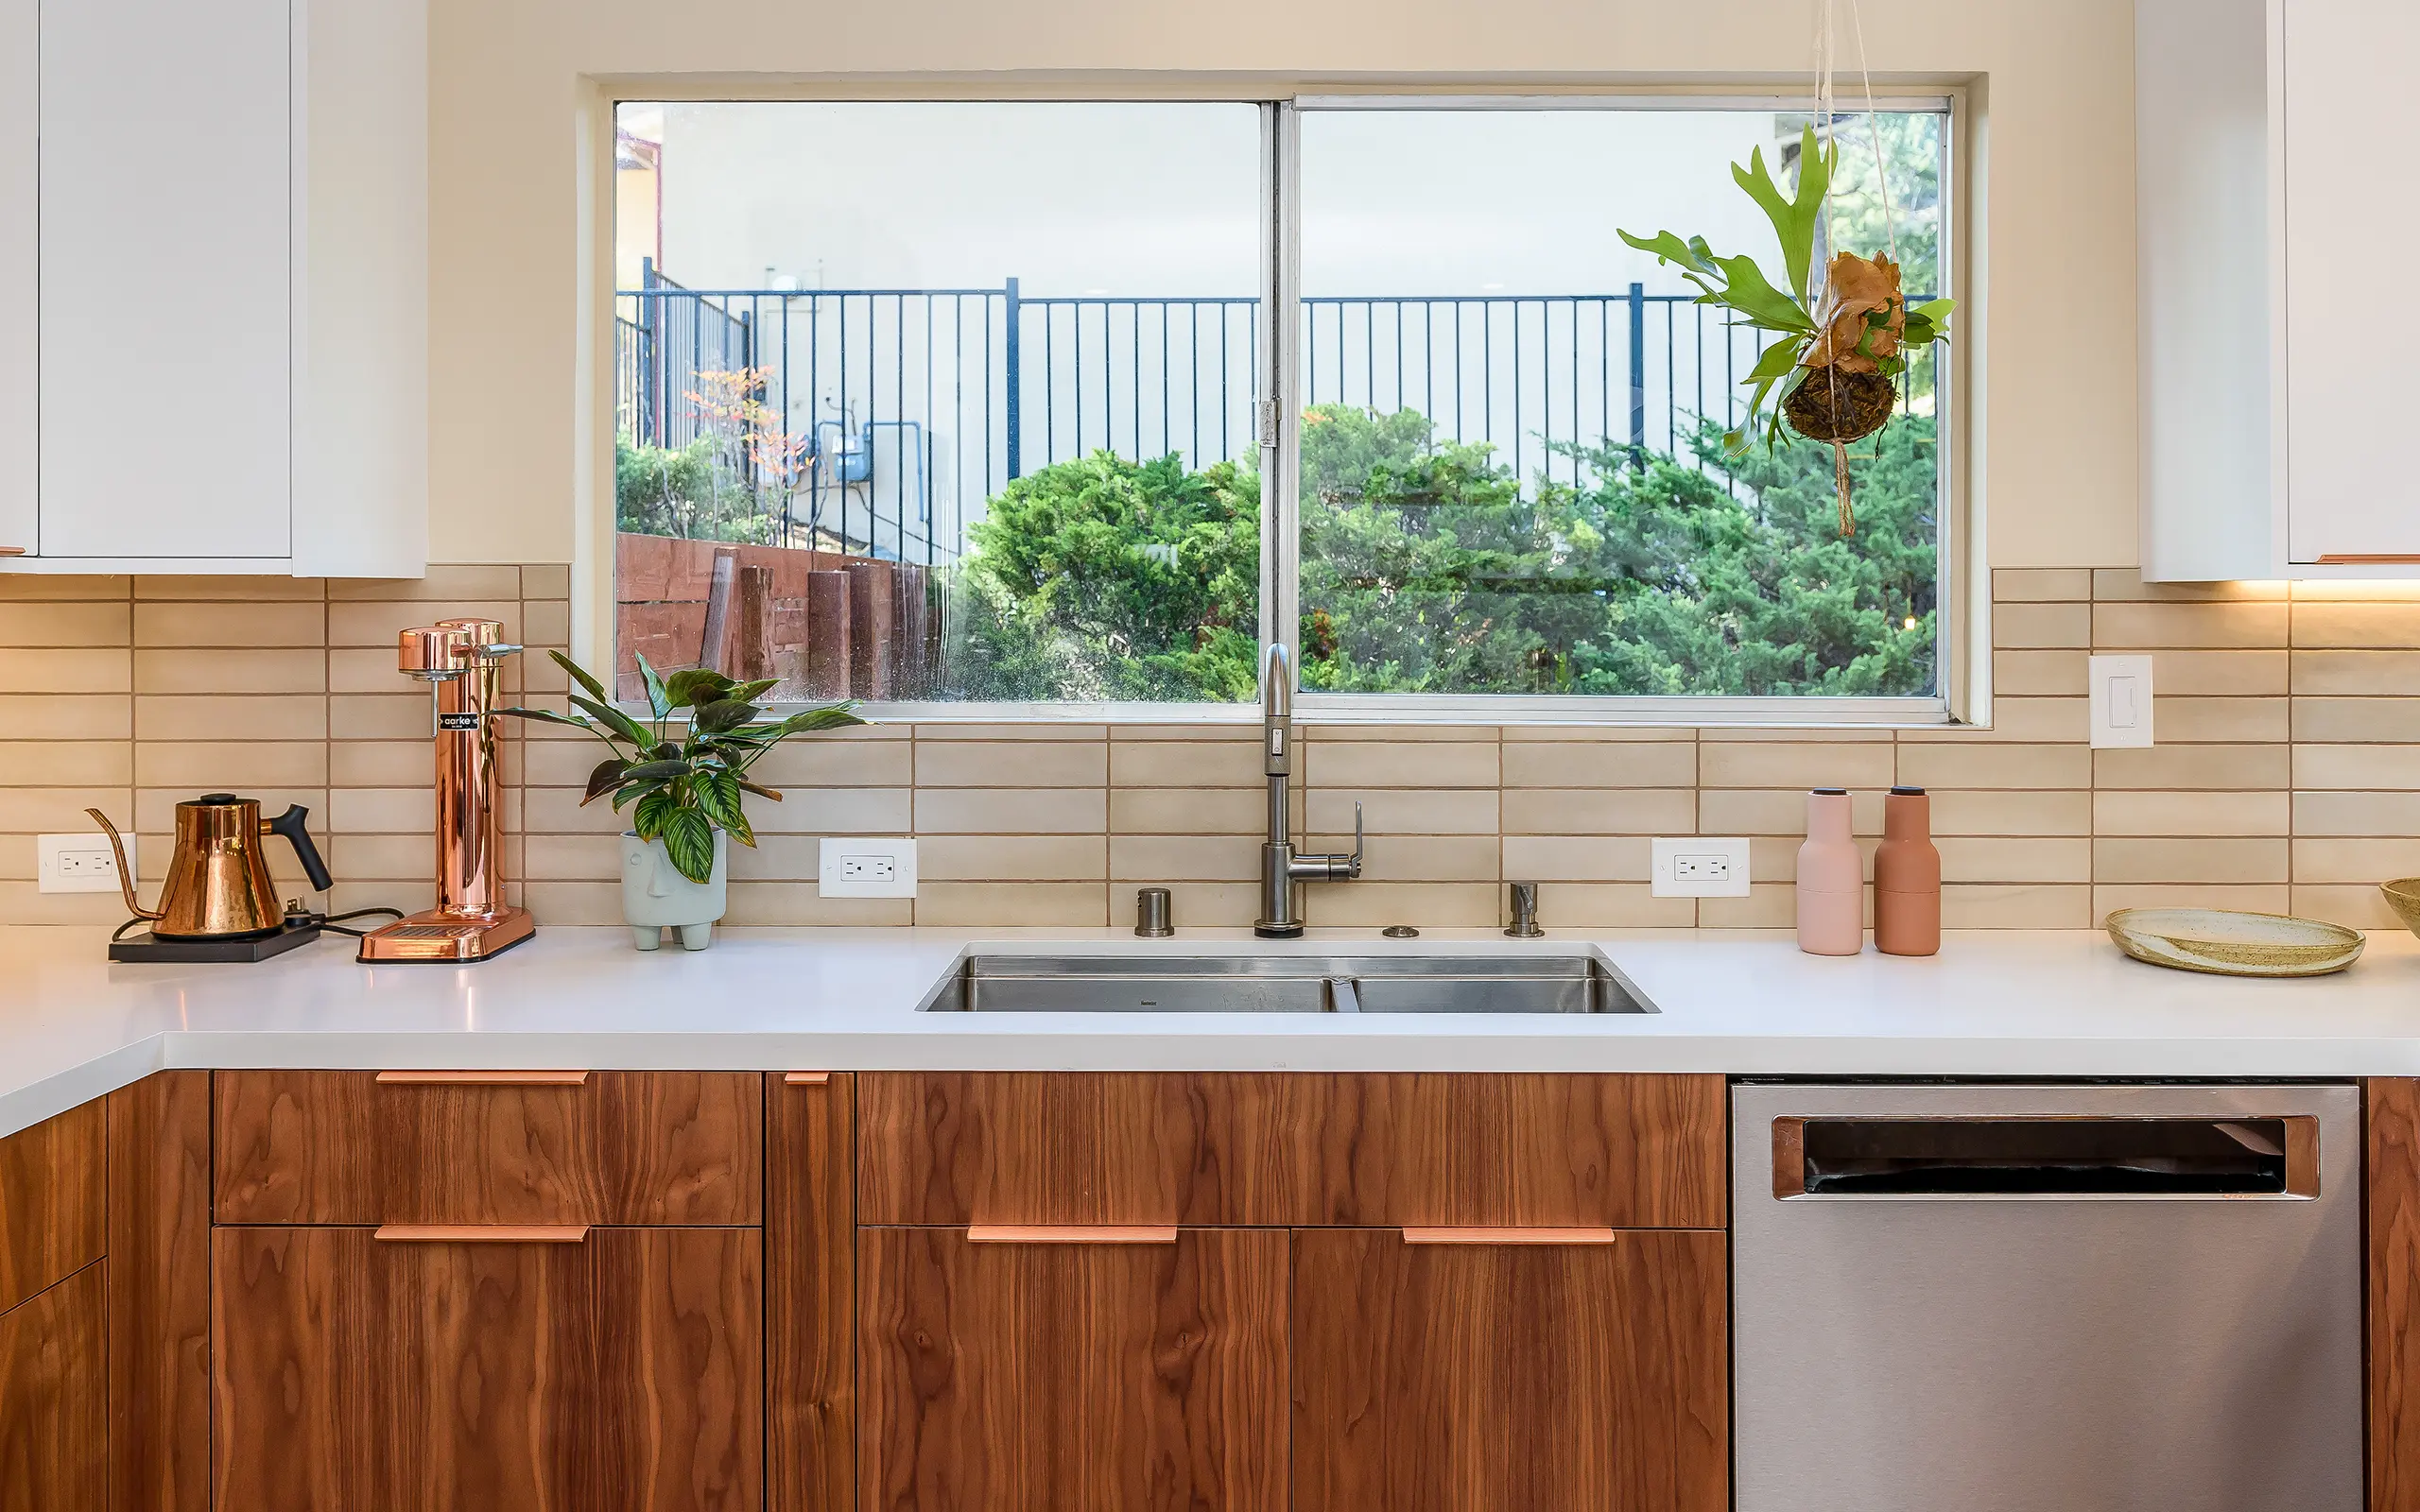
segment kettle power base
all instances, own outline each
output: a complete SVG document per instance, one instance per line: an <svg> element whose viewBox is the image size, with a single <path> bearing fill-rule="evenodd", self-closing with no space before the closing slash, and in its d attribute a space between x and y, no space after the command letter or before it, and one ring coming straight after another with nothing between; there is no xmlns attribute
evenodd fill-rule
<svg viewBox="0 0 2420 1512"><path fill-rule="evenodd" d="M318 923L287 923L273 933L249 937L218 938L161 938L147 931L110 943L107 958L114 962L164 964L168 963L258 963L318 939L321 932Z"/></svg>

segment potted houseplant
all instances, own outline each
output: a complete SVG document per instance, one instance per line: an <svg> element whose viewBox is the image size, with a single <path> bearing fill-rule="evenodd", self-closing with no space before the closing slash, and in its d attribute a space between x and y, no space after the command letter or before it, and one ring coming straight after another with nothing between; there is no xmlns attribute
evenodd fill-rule
<svg viewBox="0 0 2420 1512"><path fill-rule="evenodd" d="M1748 413L1740 426L1725 435L1726 449L1735 456L1747 451L1760 430L1770 449L1784 427L1834 448L1842 536L1855 534L1846 446L1881 429L1897 406L1897 377L1907 369L1908 352L1945 339L1953 301L1936 300L1910 308L1901 287L1901 269L1890 255L1835 251L1818 282L1813 256L1816 232L1838 162L1838 143L1820 146L1811 124L1803 132L1796 194L1785 197L1756 148L1746 165L1733 164L1734 179L1766 214L1779 238L1787 282L1776 286L1750 255L1716 255L1703 237L1683 238L1668 230L1649 238L1620 231L1624 242L1675 267L1702 292L1696 302L1728 309L1741 324L1775 335L1743 383L1752 389Z"/></svg>
<svg viewBox="0 0 2420 1512"><path fill-rule="evenodd" d="M568 697L573 713L514 707L500 713L586 730L605 743L611 753L589 775L582 805L611 795L615 812L630 809L631 829L622 833L622 889L625 913L638 949L656 950L664 928L677 928L685 950L704 949L726 908L728 840L755 844L742 803L747 793L780 801L782 793L749 780L747 772L764 754L789 735L864 723L846 702L814 707L776 719L757 706L776 679L739 683L717 672L693 668L663 677L641 656L638 661L651 716L644 722L616 708L598 679L559 651L551 656L579 687ZM676 741L672 725L687 710L687 729Z"/></svg>

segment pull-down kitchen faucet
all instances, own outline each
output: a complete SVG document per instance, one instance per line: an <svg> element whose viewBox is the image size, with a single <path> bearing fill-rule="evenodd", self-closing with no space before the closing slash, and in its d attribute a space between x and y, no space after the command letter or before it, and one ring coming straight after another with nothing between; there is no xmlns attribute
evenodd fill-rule
<svg viewBox="0 0 2420 1512"><path fill-rule="evenodd" d="M1289 792L1292 758L1291 677L1289 653L1284 644L1271 643L1265 652L1260 679L1264 710L1263 750L1269 795L1269 834L1263 848L1261 916L1255 923L1255 935L1266 937L1298 937L1305 929L1296 906L1296 883L1306 881L1348 881L1360 877L1363 841L1361 803L1355 802L1355 850L1349 854L1297 854L1290 837Z"/></svg>

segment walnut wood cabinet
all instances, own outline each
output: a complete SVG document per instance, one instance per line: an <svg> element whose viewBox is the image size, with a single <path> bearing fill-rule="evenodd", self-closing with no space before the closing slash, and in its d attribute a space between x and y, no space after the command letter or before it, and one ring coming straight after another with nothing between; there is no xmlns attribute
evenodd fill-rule
<svg viewBox="0 0 2420 1512"><path fill-rule="evenodd" d="M208 1505L206 1342L208 1073L163 1073L0 1141L0 1512L204 1512Z"/></svg>
<svg viewBox="0 0 2420 1512"><path fill-rule="evenodd" d="M862 1074L856 1076L857 1511L1473 1512L1513 1505L1633 1512L1720 1512L1729 1499L1723 1081L1705 1076L1082 1074ZM844 1512L850 1504L829 1481L780 1512ZM819 1160L796 1177L777 1148L771 1188L829 1180Z"/></svg>
<svg viewBox="0 0 2420 1512"><path fill-rule="evenodd" d="M736 1512L764 1505L765 1368L762 1076L754 1073L217 1073L210 1316L216 1505L272 1512L361 1508L535 1508L552 1512Z"/></svg>
<svg viewBox="0 0 2420 1512"><path fill-rule="evenodd" d="M1720 1512L1730 1504L1725 1236L1719 1231L1632 1229L1553 1233L1328 1228L1293 1232L1292 1512L1485 1512L1497 1507L1589 1508L1614 1512Z"/></svg>
<svg viewBox="0 0 2420 1512"><path fill-rule="evenodd" d="M859 1231L862 1394L861 1507L925 1512L1117 1512L1150 1508L1285 1512L1288 1237L1282 1229L1185 1229L867 1228Z"/></svg>
<svg viewBox="0 0 2420 1512"><path fill-rule="evenodd" d="M219 1228L214 1238L216 1505L273 1512L348 1508L738 1509L761 1506L760 1232L752 1228L613 1228L536 1239L299 1226Z"/></svg>
<svg viewBox="0 0 2420 1512"><path fill-rule="evenodd" d="M27 1470L0 1482L0 1509L539 1508L546 1512L771 1508L771 1512L1475 1510L1507 1487L1525 1504L1714 1512L1725 1499L1723 1086L1711 1076L195 1072L161 1075L0 1144L0 1454Z"/></svg>
<svg viewBox="0 0 2420 1512"><path fill-rule="evenodd" d="M2420 1505L2420 1079L2374 1077L2365 1084L2369 1481L2371 1512L2407 1512Z"/></svg>

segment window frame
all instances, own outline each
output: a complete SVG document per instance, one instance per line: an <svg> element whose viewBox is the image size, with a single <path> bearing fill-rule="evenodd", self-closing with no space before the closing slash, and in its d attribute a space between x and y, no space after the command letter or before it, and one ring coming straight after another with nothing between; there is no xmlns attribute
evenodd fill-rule
<svg viewBox="0 0 2420 1512"><path fill-rule="evenodd" d="M1299 407L1289 398L1300 378L1300 117L1306 112L1354 111L1808 110L1805 94L1703 85L1611 89L1492 88L1467 81L1350 92L1185 90L1162 94L1120 85L1087 91L917 88L813 91L700 89L661 79L595 80L588 94L591 201L584 277L593 315L580 339L592 403L582 406L582 477L574 478L592 523L576 543L574 641L587 665L614 660L611 352L599 352L614 311L613 128L623 101L862 101L1210 103L1256 105L1261 112L1262 234L1259 327L1262 510L1259 645L1300 620ZM1872 100L1876 109L1936 111L1943 118L1939 293L1959 301L1959 336L1938 359L1934 380L1940 395L1937 691L1927 696L1880 697L1331 693L1299 689L1299 658L1293 658L1297 717L1332 725L1392 725L1919 729L1990 724L1990 599L1969 395L1979 396L1982 288L1968 249L1970 220L1979 224L1968 89L1950 83L1895 89ZM1252 725L1261 718L1258 703L895 700L861 704L860 713L876 723Z"/></svg>

